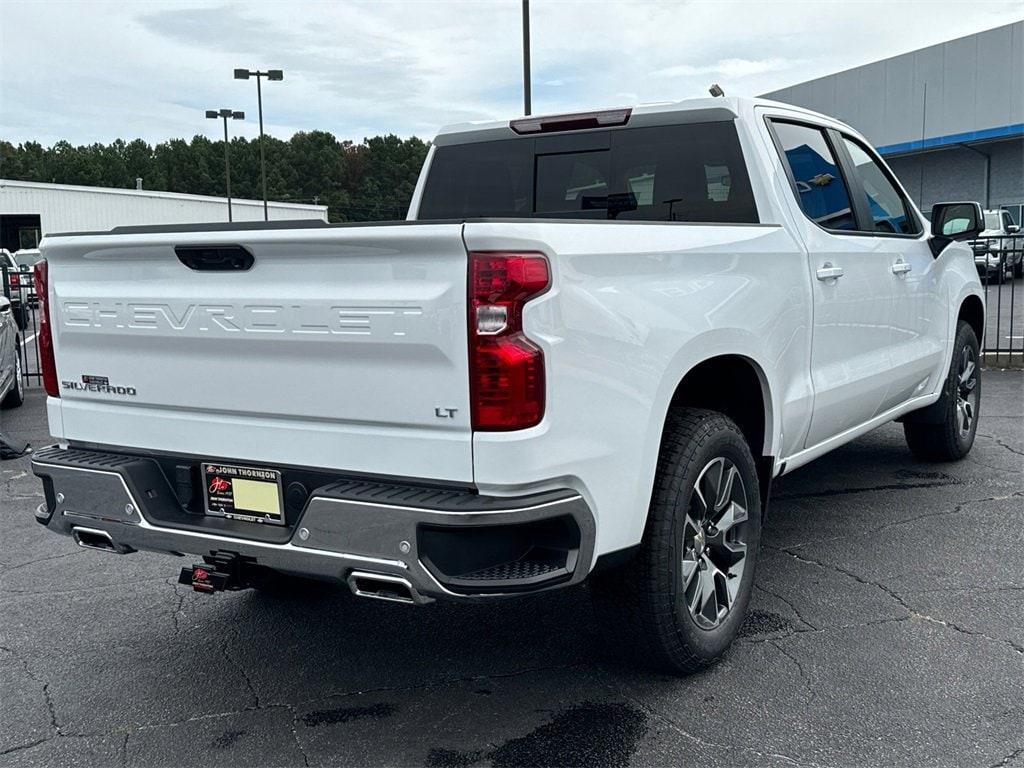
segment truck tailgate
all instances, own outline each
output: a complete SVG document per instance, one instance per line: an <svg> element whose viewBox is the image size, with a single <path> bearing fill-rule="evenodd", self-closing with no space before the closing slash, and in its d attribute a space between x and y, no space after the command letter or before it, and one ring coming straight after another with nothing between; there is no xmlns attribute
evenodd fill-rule
<svg viewBox="0 0 1024 768"><path fill-rule="evenodd" d="M397 224L385 226L110 234L48 238L43 247L49 266L52 327L61 400L52 404L67 440L214 457L458 481L472 481L466 318L466 255L459 224ZM196 246L240 246L254 257L250 269L199 270L178 255Z"/></svg>

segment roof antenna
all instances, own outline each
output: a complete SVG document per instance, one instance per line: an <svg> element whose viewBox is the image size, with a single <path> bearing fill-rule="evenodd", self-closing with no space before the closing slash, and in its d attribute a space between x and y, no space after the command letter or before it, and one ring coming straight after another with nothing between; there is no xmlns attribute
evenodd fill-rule
<svg viewBox="0 0 1024 768"><path fill-rule="evenodd" d="M713 83L709 89L709 92L712 97L724 97L725 93L719 84Z"/></svg>

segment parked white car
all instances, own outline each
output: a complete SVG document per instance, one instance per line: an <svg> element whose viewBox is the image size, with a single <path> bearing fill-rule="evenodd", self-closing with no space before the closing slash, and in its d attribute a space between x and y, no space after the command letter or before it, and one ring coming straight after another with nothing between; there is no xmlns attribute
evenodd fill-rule
<svg viewBox="0 0 1024 768"><path fill-rule="evenodd" d="M51 432L61 443L33 455L47 498L36 512L39 522L87 547L119 553L150 550L202 556L180 579L203 592L262 585L275 573L347 582L356 595L408 603L497 599L589 581L607 636L645 664L687 673L719 659L739 630L750 595L772 480L893 419L902 420L910 450L923 459L959 460L974 444L981 395L978 340L984 326L983 295L967 241L983 229L978 204L946 203L933 208L934 236L887 166L857 131L823 115L771 101L728 98L450 127L441 132L429 152L406 222L366 225L285 222L139 227L44 238L37 274L43 299L42 362Z"/></svg>
<svg viewBox="0 0 1024 768"><path fill-rule="evenodd" d="M1022 261L1024 254L1024 237L1016 237L1020 232L1020 227L1015 223L1007 210L984 210L985 228L971 244L975 254L975 262L979 274L987 277L988 282L1002 283L1007 274L1018 278L1024 276Z"/></svg>
<svg viewBox="0 0 1024 768"><path fill-rule="evenodd" d="M21 353L21 336L15 317L11 301L0 291L0 408L6 409L21 406L24 398Z"/></svg>

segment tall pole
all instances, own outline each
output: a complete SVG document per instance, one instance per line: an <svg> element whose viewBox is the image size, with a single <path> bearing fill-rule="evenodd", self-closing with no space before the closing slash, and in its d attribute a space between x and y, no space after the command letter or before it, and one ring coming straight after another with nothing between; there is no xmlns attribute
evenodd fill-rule
<svg viewBox="0 0 1024 768"><path fill-rule="evenodd" d="M264 147L264 138L262 109L261 88L261 73L257 73L256 77L257 81L258 99L259 127L259 140L263 201L265 221L269 221L268 210L266 176Z"/></svg>
<svg viewBox="0 0 1024 768"><path fill-rule="evenodd" d="M231 186L230 177L230 171L229 148L228 139L227 116L222 116L224 128L225 156L226 185L228 208L228 216L229 222L233 222L232 211Z"/></svg>
<svg viewBox="0 0 1024 768"><path fill-rule="evenodd" d="M524 114L528 116L532 113L531 100L530 46L530 27L529 0L522 0L523 53L524 91Z"/></svg>

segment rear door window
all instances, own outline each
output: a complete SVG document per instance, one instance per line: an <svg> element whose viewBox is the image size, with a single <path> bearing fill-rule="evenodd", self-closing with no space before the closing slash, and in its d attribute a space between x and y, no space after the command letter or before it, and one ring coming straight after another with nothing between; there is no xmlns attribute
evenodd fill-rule
<svg viewBox="0 0 1024 768"><path fill-rule="evenodd" d="M731 121L685 125L619 129L533 138L523 138L438 147L429 170L418 219L454 219L476 217L520 217L740 223L758 223L758 214L735 126Z"/></svg>
<svg viewBox="0 0 1024 768"><path fill-rule="evenodd" d="M823 130L812 126L772 120L772 125L780 147L791 174L796 194L803 212L814 222L827 229L852 231L857 229L855 217L851 207L850 195L841 171Z"/></svg>

